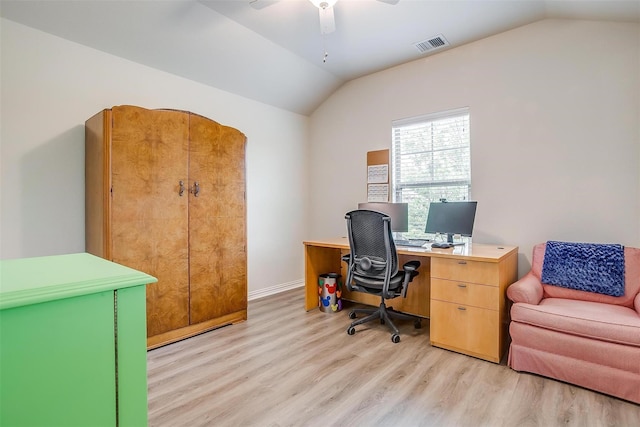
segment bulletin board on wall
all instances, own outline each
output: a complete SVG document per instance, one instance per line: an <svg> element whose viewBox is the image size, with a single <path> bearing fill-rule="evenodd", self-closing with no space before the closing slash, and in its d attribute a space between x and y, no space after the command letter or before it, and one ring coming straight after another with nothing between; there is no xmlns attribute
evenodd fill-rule
<svg viewBox="0 0 640 427"><path fill-rule="evenodd" d="M390 189L389 182L390 171L389 164L389 149L373 151L367 152L367 202L388 202Z"/></svg>

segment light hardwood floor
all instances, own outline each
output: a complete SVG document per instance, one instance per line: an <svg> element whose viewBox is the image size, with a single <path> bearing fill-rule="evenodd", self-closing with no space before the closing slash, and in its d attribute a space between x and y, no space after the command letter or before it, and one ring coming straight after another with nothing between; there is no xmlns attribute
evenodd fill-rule
<svg viewBox="0 0 640 427"><path fill-rule="evenodd" d="M375 323L358 327L355 336L347 335L348 311L329 314L314 310L307 312L303 309L304 293L300 289L249 302L248 320L150 351L148 355L149 426L521 426L640 426L640 406L578 387L533 375L515 372L507 367L429 346L428 320L423 321L423 328L415 331L411 322L398 322L402 341L394 345L385 326Z"/></svg>

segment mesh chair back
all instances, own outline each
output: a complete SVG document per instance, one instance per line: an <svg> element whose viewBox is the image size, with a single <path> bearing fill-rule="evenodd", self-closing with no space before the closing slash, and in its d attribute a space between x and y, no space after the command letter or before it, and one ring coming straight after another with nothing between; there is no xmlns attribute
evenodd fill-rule
<svg viewBox="0 0 640 427"><path fill-rule="evenodd" d="M391 218L383 213L367 210L355 210L346 214L348 232L352 256L356 261L366 257L373 261L386 263L386 266L381 269L372 269L365 271L359 268L356 262L354 273L368 277L384 279L385 277L393 277L398 271L398 259L390 225Z"/></svg>

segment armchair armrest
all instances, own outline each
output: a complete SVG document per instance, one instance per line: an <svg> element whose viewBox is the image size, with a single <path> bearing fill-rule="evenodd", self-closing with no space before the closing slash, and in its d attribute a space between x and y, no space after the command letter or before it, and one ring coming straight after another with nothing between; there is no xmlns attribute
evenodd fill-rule
<svg viewBox="0 0 640 427"><path fill-rule="evenodd" d="M640 293L638 293L635 298L634 301L634 306L636 311L640 316Z"/></svg>
<svg viewBox="0 0 640 427"><path fill-rule="evenodd" d="M511 285L507 289L507 296L512 302L517 303L521 302L536 305L538 305L542 299L543 295L543 288L541 283L538 278L530 272L529 273Z"/></svg>

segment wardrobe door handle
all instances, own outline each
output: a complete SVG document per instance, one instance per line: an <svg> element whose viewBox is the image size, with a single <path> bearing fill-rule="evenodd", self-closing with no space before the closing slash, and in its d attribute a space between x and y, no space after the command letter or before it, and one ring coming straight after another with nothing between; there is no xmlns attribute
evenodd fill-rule
<svg viewBox="0 0 640 427"><path fill-rule="evenodd" d="M179 181L179 196L182 197L184 193L185 187L184 188L184 183L181 179L181 181Z"/></svg>
<svg viewBox="0 0 640 427"><path fill-rule="evenodd" d="M200 190L199 183L196 181L194 181L193 189L190 189L190 192L194 194L195 197L198 197Z"/></svg>

